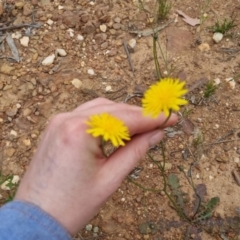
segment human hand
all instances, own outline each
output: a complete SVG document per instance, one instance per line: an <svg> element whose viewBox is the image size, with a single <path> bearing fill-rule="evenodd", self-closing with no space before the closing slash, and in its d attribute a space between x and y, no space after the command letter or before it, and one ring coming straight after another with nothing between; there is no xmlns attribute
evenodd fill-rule
<svg viewBox="0 0 240 240"><path fill-rule="evenodd" d="M19 187L15 199L29 202L38 206L52 216L66 228L71 235L75 234L91 220L110 196L117 190L123 180L136 165L140 159L147 151L150 147L155 145L163 138L164 134L159 128L166 118L162 115L155 119L142 116L142 108L121 103L116 103L103 98L99 98L83 104L71 112L63 113L56 116L51 120L42 137L41 142ZM86 133L87 127L86 122L91 115L103 113L107 112L122 120L129 129L131 140L126 145L115 150L108 158L104 157L100 145L100 138L95 138ZM177 122L177 116L173 114L164 126L164 128Z"/></svg>

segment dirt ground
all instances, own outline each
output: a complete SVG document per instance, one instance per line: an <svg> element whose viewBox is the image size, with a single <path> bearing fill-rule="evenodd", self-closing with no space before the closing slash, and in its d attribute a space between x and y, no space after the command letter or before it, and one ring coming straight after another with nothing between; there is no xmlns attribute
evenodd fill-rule
<svg viewBox="0 0 240 240"><path fill-rule="evenodd" d="M175 173L180 180L181 190L186 193L189 199L187 209L191 209L194 193L188 182L178 167L182 166L188 174L191 165L192 179L196 185L201 184L206 187L205 201L218 196L221 202L215 207L211 219L219 223L221 218L228 226L221 223L213 226L208 221L202 224L190 223L179 218L162 189L163 179L158 169L147 156L143 158L138 167L129 177L147 187L161 189L157 192L144 191L126 180L93 220L75 239L123 240L132 239L239 239L238 233L229 222L238 215L240 188L240 58L240 2L236 0L226 1L211 0L208 6L206 1L174 0L167 19L157 23L154 27L169 23L166 27L159 32L159 41L167 58L167 69L159 54L159 60L163 74L185 80L189 89L188 98L189 104L181 110L179 124L166 130L165 144L166 148L166 174ZM119 102L126 101L128 97L132 97L127 103L140 105L140 96L148 86L157 80L152 52L152 36L140 36L134 32L151 28L151 22L155 14L154 0L146 0L144 4L146 13L139 7L136 0L65 0L7 0L0 8L1 19L0 24L0 46L1 52L0 71L0 170L3 175L13 174L22 177L38 144L41 134L51 117L63 111L70 111L82 103L100 96ZM235 18L235 27L225 34L221 42L216 44L212 39L213 33L210 29L218 20L222 21L226 19ZM191 17L205 19L200 26L189 26L175 11L180 10ZM19 54L19 63L15 60L6 40L7 33L12 37ZM208 98L203 97L206 85L211 80L218 84L215 93ZM136 39L136 45L130 52L134 73L131 68L122 41L133 43ZM161 161L161 149L156 148L149 151L157 161ZM42 65L43 60L51 54L55 61ZM7 191L0 189L1 200L2 204Z"/></svg>

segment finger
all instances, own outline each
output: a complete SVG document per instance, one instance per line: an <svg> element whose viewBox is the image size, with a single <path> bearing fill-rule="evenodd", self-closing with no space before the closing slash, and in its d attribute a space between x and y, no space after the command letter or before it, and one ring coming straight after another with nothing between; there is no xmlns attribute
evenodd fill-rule
<svg viewBox="0 0 240 240"><path fill-rule="evenodd" d="M77 112L87 110L85 109L89 109L93 107L99 107L97 106L103 105L114 104L114 102L108 99L104 98L97 98L95 99L82 104L73 110L73 112Z"/></svg>
<svg viewBox="0 0 240 240"><path fill-rule="evenodd" d="M136 109L126 109L112 112L112 114L122 120L128 128L131 136L153 130L159 127L163 129L164 128L172 125L176 123L178 119L177 115L173 113L170 117L166 123L165 122L167 118L164 114L160 114L157 118L153 119L153 118L147 116L143 116L142 109L143 108L137 108L139 109L134 108Z"/></svg>
<svg viewBox="0 0 240 240"><path fill-rule="evenodd" d="M106 162L103 167L100 171L98 176L99 178L99 183L103 183L103 187L109 186L110 190L114 191L120 185L123 180L132 170L138 163L140 159L144 156L150 147L155 145L160 142L164 136L164 132L161 130L155 130L153 131L136 136L129 142L124 147L120 148L113 153Z"/></svg>

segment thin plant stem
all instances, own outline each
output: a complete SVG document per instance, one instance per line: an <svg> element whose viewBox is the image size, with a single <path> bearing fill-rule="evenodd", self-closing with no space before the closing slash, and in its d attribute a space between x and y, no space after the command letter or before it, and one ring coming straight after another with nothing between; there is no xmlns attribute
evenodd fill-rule
<svg viewBox="0 0 240 240"><path fill-rule="evenodd" d="M161 189L155 189L146 187L139 183L138 183L132 179L130 178L132 177L127 176L129 177L127 177L129 181L138 187L145 191L157 192L161 192L163 190Z"/></svg>

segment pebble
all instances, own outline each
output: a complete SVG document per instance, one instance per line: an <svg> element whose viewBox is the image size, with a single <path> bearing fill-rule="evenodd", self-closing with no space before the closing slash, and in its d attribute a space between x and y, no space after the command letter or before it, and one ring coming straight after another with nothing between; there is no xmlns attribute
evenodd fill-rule
<svg viewBox="0 0 240 240"><path fill-rule="evenodd" d="M198 47L201 52L205 52L210 50L210 47L208 43L203 43L198 46Z"/></svg>
<svg viewBox="0 0 240 240"><path fill-rule="evenodd" d="M108 42L105 42L101 44L101 49L106 49L108 46Z"/></svg>
<svg viewBox="0 0 240 240"><path fill-rule="evenodd" d="M47 57L42 61L42 65L44 66L48 66L52 64L53 63L55 58L55 54L51 54L51 55Z"/></svg>
<svg viewBox="0 0 240 240"><path fill-rule="evenodd" d="M9 180L6 181L1 184L1 189L4 190L9 191L10 189L7 185L9 184Z"/></svg>
<svg viewBox="0 0 240 240"><path fill-rule="evenodd" d="M58 55L63 57L67 55L66 51L63 49L56 49L56 51Z"/></svg>
<svg viewBox="0 0 240 240"><path fill-rule="evenodd" d="M27 36L23 36L20 40L20 44L25 47L28 47L29 41L29 37Z"/></svg>
<svg viewBox="0 0 240 240"><path fill-rule="evenodd" d="M214 81L214 85L219 85L221 82L222 81L218 78L217 78L212 81Z"/></svg>
<svg viewBox="0 0 240 240"><path fill-rule="evenodd" d="M236 84L235 80L231 77L227 78L225 80L229 85L231 89L235 89Z"/></svg>
<svg viewBox="0 0 240 240"><path fill-rule="evenodd" d="M16 131L12 130L10 132L11 137L12 136L17 137L17 135L18 135Z"/></svg>
<svg viewBox="0 0 240 240"><path fill-rule="evenodd" d="M16 150L13 148L8 148L4 150L4 152L8 157L12 157L14 154Z"/></svg>
<svg viewBox="0 0 240 240"><path fill-rule="evenodd" d="M234 161L235 163L239 163L240 160L239 157L234 157Z"/></svg>
<svg viewBox="0 0 240 240"><path fill-rule="evenodd" d="M6 110L6 112L7 116L12 117L14 117L17 113L18 112L18 108L15 106L14 106L11 108Z"/></svg>
<svg viewBox="0 0 240 240"><path fill-rule="evenodd" d="M79 41L83 41L84 39L84 37L82 35L78 34L77 37L78 42Z"/></svg>
<svg viewBox="0 0 240 240"><path fill-rule="evenodd" d="M0 69L0 72L7 75L14 75L14 73L15 67L13 66L8 65L7 63L3 63Z"/></svg>
<svg viewBox="0 0 240 240"><path fill-rule="evenodd" d="M109 84L107 87L106 85L105 91L108 92L112 91L112 88Z"/></svg>
<svg viewBox="0 0 240 240"><path fill-rule="evenodd" d="M67 30L68 34L69 32L70 37L73 37L74 35L74 30L70 28L70 29Z"/></svg>
<svg viewBox="0 0 240 240"><path fill-rule="evenodd" d="M52 24L53 26L54 21L50 19L48 19L47 22L47 24L51 26Z"/></svg>
<svg viewBox="0 0 240 240"><path fill-rule="evenodd" d="M121 28L121 25L119 23L115 23L114 25L113 23L113 29L117 30Z"/></svg>
<svg viewBox="0 0 240 240"><path fill-rule="evenodd" d="M71 82L74 86L74 87L78 89L81 88L82 84L82 81L80 80L75 78L75 80L74 78Z"/></svg>
<svg viewBox="0 0 240 240"><path fill-rule="evenodd" d="M88 69L87 73L90 75L95 75L95 73L93 69Z"/></svg>
<svg viewBox="0 0 240 240"><path fill-rule="evenodd" d="M87 224L85 228L86 230L87 231L91 231L93 227L93 225L92 224L88 224L88 226Z"/></svg>
<svg viewBox="0 0 240 240"><path fill-rule="evenodd" d="M215 34L214 32L212 39L213 37L213 41L216 43L219 43L223 38L223 34L221 33L216 32Z"/></svg>
<svg viewBox="0 0 240 240"><path fill-rule="evenodd" d="M163 169L167 170L171 170L172 168L172 163L168 163L166 161L165 165L165 168Z"/></svg>
<svg viewBox="0 0 240 240"><path fill-rule="evenodd" d="M96 225L93 229L94 234L95 233L98 233L99 231L99 229Z"/></svg>
<svg viewBox="0 0 240 240"><path fill-rule="evenodd" d="M22 35L20 32L16 32L11 35L13 39L19 39L23 36Z"/></svg>
<svg viewBox="0 0 240 240"><path fill-rule="evenodd" d="M31 146L31 140L29 139L24 139L23 142L25 146Z"/></svg>
<svg viewBox="0 0 240 240"><path fill-rule="evenodd" d="M107 26L105 24L101 24L103 25L100 25L100 30L105 33L107 29Z"/></svg>
<svg viewBox="0 0 240 240"><path fill-rule="evenodd" d="M128 43L129 47L132 49L134 49L136 45L136 39L130 39Z"/></svg>
<svg viewBox="0 0 240 240"><path fill-rule="evenodd" d="M14 175L11 182L14 184L18 184L20 180L20 177L18 175Z"/></svg>
<svg viewBox="0 0 240 240"><path fill-rule="evenodd" d="M23 116L25 117L29 116L32 112L32 110L28 108L27 108L23 110Z"/></svg>

